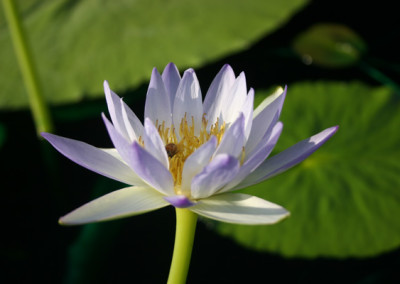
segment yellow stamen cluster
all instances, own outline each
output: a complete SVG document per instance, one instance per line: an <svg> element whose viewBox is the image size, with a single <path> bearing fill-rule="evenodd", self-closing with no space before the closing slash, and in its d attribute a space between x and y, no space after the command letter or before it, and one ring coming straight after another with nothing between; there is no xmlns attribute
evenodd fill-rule
<svg viewBox="0 0 400 284"><path fill-rule="evenodd" d="M185 114L185 116L181 121L179 128L179 139L176 134L176 130L173 125L171 128L165 127L165 121L160 124L156 120L156 127L165 145L172 144L176 145L176 148L173 153L169 153L169 169L173 177L176 190L178 194L182 179L182 172L184 164L187 158L198 148L210 139L211 136L215 135L219 144L225 131L225 123L220 123L218 119L215 124L212 125L208 131L207 128L208 121L203 114L200 130L195 133L195 122L193 117L191 118L190 125Z"/></svg>

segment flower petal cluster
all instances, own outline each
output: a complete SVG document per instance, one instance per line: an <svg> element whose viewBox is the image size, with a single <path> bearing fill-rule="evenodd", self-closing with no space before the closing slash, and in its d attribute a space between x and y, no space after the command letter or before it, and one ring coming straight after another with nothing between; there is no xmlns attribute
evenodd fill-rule
<svg viewBox="0 0 400 284"><path fill-rule="evenodd" d="M80 165L107 177L123 182L130 186L109 193L82 206L61 218L60 224L80 224L119 218L143 213L170 205L180 208L186 208L202 216L224 222L244 224L272 224L289 215L288 211L280 206L254 196L233 192L239 189L261 182L290 168L302 161L316 150L337 131L337 127L332 127L298 143L273 157L268 157L278 140L283 126L279 119L286 92L281 87L253 110L254 89L247 90L244 72L236 77L230 65L225 65L216 76L202 101L202 94L195 72L191 69L186 70L181 78L176 65L169 63L161 75L154 67L146 97L144 125L129 107L110 88L107 81L103 83L111 121L103 114L102 116L110 137L115 148L111 149L98 148L82 142L46 133L41 133L59 152Z"/></svg>

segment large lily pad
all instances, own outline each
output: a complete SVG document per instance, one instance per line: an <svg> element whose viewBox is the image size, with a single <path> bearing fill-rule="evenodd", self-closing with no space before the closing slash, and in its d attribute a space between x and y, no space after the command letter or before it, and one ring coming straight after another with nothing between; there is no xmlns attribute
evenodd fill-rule
<svg viewBox="0 0 400 284"><path fill-rule="evenodd" d="M142 1L97 1L93 0L73 1L66 0L54 1L25 1L19 0L20 7L41 78L45 96L50 103L59 103L72 102L95 96L102 95L102 82L105 78L110 81L113 89L118 90L137 87L141 82L149 79L152 67L156 66L162 69L170 60L182 68L186 66L195 67L224 55L246 48L253 42L277 28L308 1L306 0L269 1L263 0L244 1L240 0L215 0L192 1L175 0L167 1L160 0ZM0 108L14 108L27 106L27 100L6 25L2 17L0 23L0 45L2 49L0 56L0 67L2 91L0 95Z"/></svg>
<svg viewBox="0 0 400 284"><path fill-rule="evenodd" d="M261 184L247 188L244 192L256 195L284 206L291 212L291 216L282 222L272 226L244 226L216 223L216 229L223 234L250 248L277 253L292 257L362 257L374 255L394 249L400 245L400 152L399 148L400 142L400 102L387 87L369 87L360 83L326 82L317 83L301 83L290 85L282 115L284 129L276 150L281 151L293 144L329 126L340 125L339 130L331 140L301 164L291 170ZM257 92L260 100L267 93Z"/></svg>

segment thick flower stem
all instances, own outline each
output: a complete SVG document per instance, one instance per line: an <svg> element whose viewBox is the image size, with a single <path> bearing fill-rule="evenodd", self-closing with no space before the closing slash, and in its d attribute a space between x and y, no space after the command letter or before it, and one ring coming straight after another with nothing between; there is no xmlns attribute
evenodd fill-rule
<svg viewBox="0 0 400 284"><path fill-rule="evenodd" d="M192 250L194 239L197 220L197 216L198 215L187 209L176 208L176 232L173 256L168 280L168 284L185 284L189 268Z"/></svg>
<svg viewBox="0 0 400 284"><path fill-rule="evenodd" d="M38 78L35 67L21 22L21 20L18 14L16 6L13 0L3 0L3 5L11 36L16 54L28 95L31 109L35 123L38 135L42 132L52 132L52 123L49 112L42 95Z"/></svg>

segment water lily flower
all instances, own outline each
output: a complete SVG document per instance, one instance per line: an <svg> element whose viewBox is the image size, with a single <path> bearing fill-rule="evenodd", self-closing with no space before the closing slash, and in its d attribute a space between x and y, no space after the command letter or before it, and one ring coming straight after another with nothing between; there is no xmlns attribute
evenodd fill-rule
<svg viewBox="0 0 400 284"><path fill-rule="evenodd" d="M225 222L244 224L269 224L274 223L289 215L287 210L278 205L254 196L234 192L239 189L261 182L290 168L302 161L316 150L336 132L338 127L334 126L298 143L273 157L268 158L281 133L283 124L278 122L287 89L280 88L253 110L254 89L247 90L245 75L241 73L237 78L229 65L225 65L217 75L206 93L204 101L195 72L191 69L186 70L181 78L175 64L169 63L161 75L154 67L147 93L144 116L144 125L127 105L111 90L107 81L103 82L111 122L103 113L102 117L115 149L96 148L83 142L46 133L41 133L59 152L80 165L107 177L123 182L129 186L109 193L84 205L61 218L60 224L80 224L119 218L143 213L171 205L177 208L186 208L201 216Z"/></svg>

